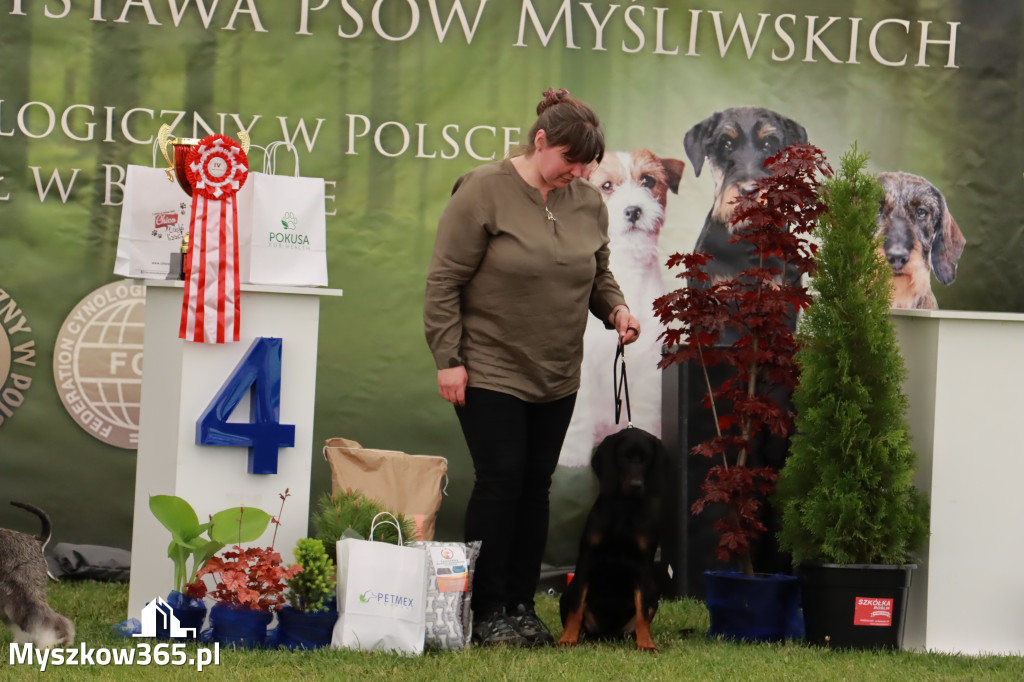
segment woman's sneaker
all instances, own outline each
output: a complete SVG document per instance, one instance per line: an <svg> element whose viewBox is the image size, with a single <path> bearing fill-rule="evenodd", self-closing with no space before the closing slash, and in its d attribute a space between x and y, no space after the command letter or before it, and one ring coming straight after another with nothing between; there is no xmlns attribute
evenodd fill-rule
<svg viewBox="0 0 1024 682"><path fill-rule="evenodd" d="M501 610L492 612L486 616L474 618L472 633L472 642L482 646L496 645L517 646L528 646L527 641L517 628L512 619Z"/></svg>
<svg viewBox="0 0 1024 682"><path fill-rule="evenodd" d="M538 616L533 608L520 603L514 610L510 618L519 634L528 646L545 646L554 644L554 639L547 627Z"/></svg>

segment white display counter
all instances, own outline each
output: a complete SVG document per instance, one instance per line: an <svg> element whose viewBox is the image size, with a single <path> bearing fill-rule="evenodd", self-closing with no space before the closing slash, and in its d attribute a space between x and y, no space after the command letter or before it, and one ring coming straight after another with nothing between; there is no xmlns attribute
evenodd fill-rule
<svg viewBox="0 0 1024 682"><path fill-rule="evenodd" d="M166 597L173 584L173 564L166 554L171 535L154 517L149 508L149 496L159 494L178 495L191 504L203 522L214 512L241 505L258 508L277 517L281 503L279 495L289 490L275 544L287 564L294 561L292 551L298 539L307 535L311 467L320 297L340 296L342 291L318 288L242 285L240 342L216 345L186 342L178 338L184 282L147 280L140 419L135 494L128 618L138 618L144 605L157 597ZM277 472L272 474L249 474L249 447L196 445L196 424L253 343L259 337L281 338L280 424L294 425L294 447L282 447L277 453ZM246 422L249 416L249 398L245 395L228 421ZM273 524L255 545L268 546L274 531Z"/></svg>
<svg viewBox="0 0 1024 682"><path fill-rule="evenodd" d="M915 484L931 498L931 535L925 558L913 575L903 648L966 654L1022 654L1024 648L1024 544L1018 525L1021 513L1024 458L1020 450L1024 389L1024 315L954 311L895 310L891 313L908 373L904 388L909 401L908 417L913 446L920 459Z"/></svg>

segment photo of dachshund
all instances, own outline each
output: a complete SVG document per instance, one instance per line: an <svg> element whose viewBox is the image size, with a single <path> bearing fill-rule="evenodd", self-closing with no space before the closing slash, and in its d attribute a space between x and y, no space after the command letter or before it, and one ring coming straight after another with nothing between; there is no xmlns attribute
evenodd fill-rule
<svg viewBox="0 0 1024 682"><path fill-rule="evenodd" d="M735 226L730 224L735 200L753 190L753 182L771 174L764 167L765 160L792 144L807 142L807 133L802 125L772 110L754 106L740 106L718 111L692 127L684 136L684 147L695 174L699 178L706 159L715 183L714 200L693 250L709 253L715 258L706 265L712 282L729 279L755 264L753 247L746 243L728 243Z"/></svg>
<svg viewBox="0 0 1024 682"><path fill-rule="evenodd" d="M632 312L639 320L642 332L638 340L628 347L632 414L634 423L657 436L661 434L661 377L657 365L661 358L661 323L653 313L652 301L666 293L658 244L665 219L668 193L677 193L685 164L682 160L661 157L648 149L608 152L587 179L600 190L609 214L610 266ZM617 336L591 315L584 336L584 356L577 402L559 460L562 466L583 467L589 463L595 446L611 433L621 428L614 420L612 372Z"/></svg>
<svg viewBox="0 0 1024 682"><path fill-rule="evenodd" d="M574 576L559 600L563 631L558 644L575 646L581 634L590 639L607 640L633 636L639 650L657 651L649 628L657 611L659 597L654 568L660 520L660 486L665 477L669 456L662 442L651 434L638 428L629 427L611 435L600 444L594 454L592 467L599 480L599 492L587 518L580 542Z"/></svg>
<svg viewBox="0 0 1024 682"><path fill-rule="evenodd" d="M938 305L931 288L931 271L945 286L953 282L966 241L957 224L950 213L944 196L932 183L922 177L904 172L884 172L875 176L886 192L877 217L878 233L884 240L882 251L893 272L891 307L896 308L937 309Z"/></svg>

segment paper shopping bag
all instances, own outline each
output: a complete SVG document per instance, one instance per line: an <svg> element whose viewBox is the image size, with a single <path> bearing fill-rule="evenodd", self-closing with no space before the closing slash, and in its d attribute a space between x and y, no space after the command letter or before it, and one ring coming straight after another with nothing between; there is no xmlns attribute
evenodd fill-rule
<svg viewBox="0 0 1024 682"><path fill-rule="evenodd" d="M157 279L177 278L178 273L170 274L171 253L180 253L182 237L188 230L188 213L191 201L176 182L169 180L163 169L136 165L127 165L117 246L114 273L126 277Z"/></svg>
<svg viewBox="0 0 1024 682"><path fill-rule="evenodd" d="M358 491L368 498L380 502L385 508L393 510L414 521L416 529L416 540L432 540L447 474L447 461L443 456L411 455L404 452L363 448L358 442L342 438L331 438L326 441L323 455L330 465L332 476L332 493Z"/></svg>
<svg viewBox="0 0 1024 682"><path fill-rule="evenodd" d="M374 530L383 522L399 527L392 515L384 512L374 519L369 540L343 538L337 542L337 602L339 615L333 631L331 646L337 648L392 651L417 655L423 652L425 636L426 554L423 548L373 541ZM382 516L391 516L391 520L377 521Z"/></svg>
<svg viewBox="0 0 1024 682"><path fill-rule="evenodd" d="M325 183L322 178L300 177L296 151L295 176L274 174L274 155L282 143L272 143L265 151L264 172L249 172L247 185L239 194L239 221L244 230L240 230L240 250L247 254L249 260L240 259L242 281L255 284L298 286L327 286Z"/></svg>

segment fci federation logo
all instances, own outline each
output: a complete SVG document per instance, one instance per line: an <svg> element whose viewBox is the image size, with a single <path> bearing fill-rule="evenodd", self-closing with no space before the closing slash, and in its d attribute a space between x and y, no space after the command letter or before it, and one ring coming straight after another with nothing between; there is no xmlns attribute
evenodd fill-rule
<svg viewBox="0 0 1024 682"><path fill-rule="evenodd" d="M144 286L125 281L108 284L93 291L80 301L66 318L59 332L54 350L53 369L57 391L67 411L82 428L98 439L116 447L136 450L141 396L142 358L145 301Z"/></svg>

